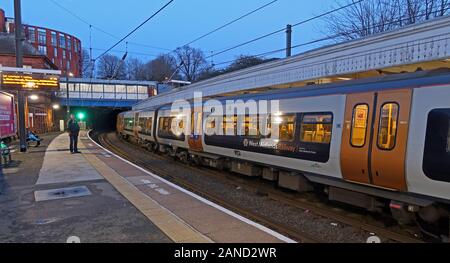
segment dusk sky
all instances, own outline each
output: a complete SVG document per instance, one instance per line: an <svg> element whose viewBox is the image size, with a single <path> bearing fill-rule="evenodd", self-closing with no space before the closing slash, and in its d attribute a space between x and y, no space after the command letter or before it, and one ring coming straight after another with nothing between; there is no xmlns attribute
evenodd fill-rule
<svg viewBox="0 0 450 263"><path fill-rule="evenodd" d="M155 56L169 51L152 47L164 48L170 50L183 45L208 32L244 14L272 1L273 0L232 0L222 1L200 0L175 0L174 2L130 37L128 48L130 57L137 57L147 61ZM329 10L336 6L336 1L332 0L298 1L290 0L278 0L278 1L251 15L211 35L196 42L192 46L200 48L209 56L212 50L216 52L284 27L289 23L293 24ZM169 0L129 0L125 1L113 0L54 0L71 11L90 24L118 37L122 37L165 4ZM89 48L89 26L59 7L50 0L22 0L22 14L24 23L47 27L69 33L78 37L82 42L83 48ZM262 40L214 57L215 63L231 60L240 54L257 54L285 47L285 33L283 32ZM323 37L327 31L323 28L324 20L318 19L293 28L293 45L305 42ZM93 27L92 32L92 45L94 56L98 55L118 40L98 30ZM5 11L8 17L13 17L13 0L2 0L0 5ZM121 56L125 49L125 42L113 49L115 54ZM309 46L293 50L294 54L318 46ZM284 53L279 53L271 56L281 57Z"/></svg>

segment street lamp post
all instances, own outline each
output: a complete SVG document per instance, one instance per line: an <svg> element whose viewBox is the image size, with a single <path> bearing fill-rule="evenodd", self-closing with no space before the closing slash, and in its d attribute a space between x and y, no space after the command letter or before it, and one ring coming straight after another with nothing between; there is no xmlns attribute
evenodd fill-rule
<svg viewBox="0 0 450 263"><path fill-rule="evenodd" d="M21 0L14 0L15 32L16 57L16 68L22 68L23 66L22 40L24 40L22 34L21 9ZM25 100L25 95L23 90L19 89L18 94L18 104L19 124L20 152L26 152L27 150L26 138L25 129L25 106L24 108Z"/></svg>

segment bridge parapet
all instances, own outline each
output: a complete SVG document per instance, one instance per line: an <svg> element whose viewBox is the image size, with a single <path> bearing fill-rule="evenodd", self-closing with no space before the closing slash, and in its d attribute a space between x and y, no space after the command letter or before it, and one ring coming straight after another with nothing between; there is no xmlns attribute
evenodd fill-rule
<svg viewBox="0 0 450 263"><path fill-rule="evenodd" d="M118 105L126 105L127 108L139 101L150 97L156 95L156 88L157 82L151 81L140 81L118 80L85 79L79 78L70 78L66 79L62 78L60 82L60 90L57 94L57 97L60 98L62 105L79 106L109 106L114 107ZM67 87L69 90L69 96L67 96Z"/></svg>

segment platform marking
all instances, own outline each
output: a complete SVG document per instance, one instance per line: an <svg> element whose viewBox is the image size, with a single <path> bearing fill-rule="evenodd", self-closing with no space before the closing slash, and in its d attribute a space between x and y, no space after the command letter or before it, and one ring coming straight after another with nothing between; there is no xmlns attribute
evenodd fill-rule
<svg viewBox="0 0 450 263"><path fill-rule="evenodd" d="M148 186L152 189L153 189L160 187L156 184L149 184Z"/></svg>
<svg viewBox="0 0 450 263"><path fill-rule="evenodd" d="M101 152L101 153L103 156L108 158L112 156L106 152Z"/></svg>
<svg viewBox="0 0 450 263"><path fill-rule="evenodd" d="M140 170L149 175L186 194L192 197L225 213L264 232L279 239L279 240L283 241L287 243L296 243L298 242L285 236L271 229L253 221L236 213L221 206L208 200L177 185L149 171L121 157L110 151L102 146L96 142L90 137L88 131L87 136L92 142L102 149L106 151L117 158Z"/></svg>
<svg viewBox="0 0 450 263"><path fill-rule="evenodd" d="M163 195L169 195L170 193L168 191L163 188L157 188L154 190Z"/></svg>
<svg viewBox="0 0 450 263"><path fill-rule="evenodd" d="M150 180L142 179L141 182L145 184L151 184L152 182Z"/></svg>
<svg viewBox="0 0 450 263"><path fill-rule="evenodd" d="M154 224L172 240L177 243L212 243L212 240L195 229L169 210L147 195L142 192L130 182L124 178L113 169L94 155L87 159L91 165L109 182L128 200L143 214ZM90 154L89 149L85 153Z"/></svg>

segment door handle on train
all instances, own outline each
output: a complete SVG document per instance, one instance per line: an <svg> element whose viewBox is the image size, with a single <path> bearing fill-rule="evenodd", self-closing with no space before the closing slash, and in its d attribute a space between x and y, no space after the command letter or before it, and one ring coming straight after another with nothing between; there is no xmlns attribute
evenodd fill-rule
<svg viewBox="0 0 450 263"><path fill-rule="evenodd" d="M365 172L364 168L363 170L362 168L362 174L366 173Z"/></svg>
<svg viewBox="0 0 450 263"><path fill-rule="evenodd" d="M376 172L376 176L379 176L379 174L377 170Z"/></svg>

